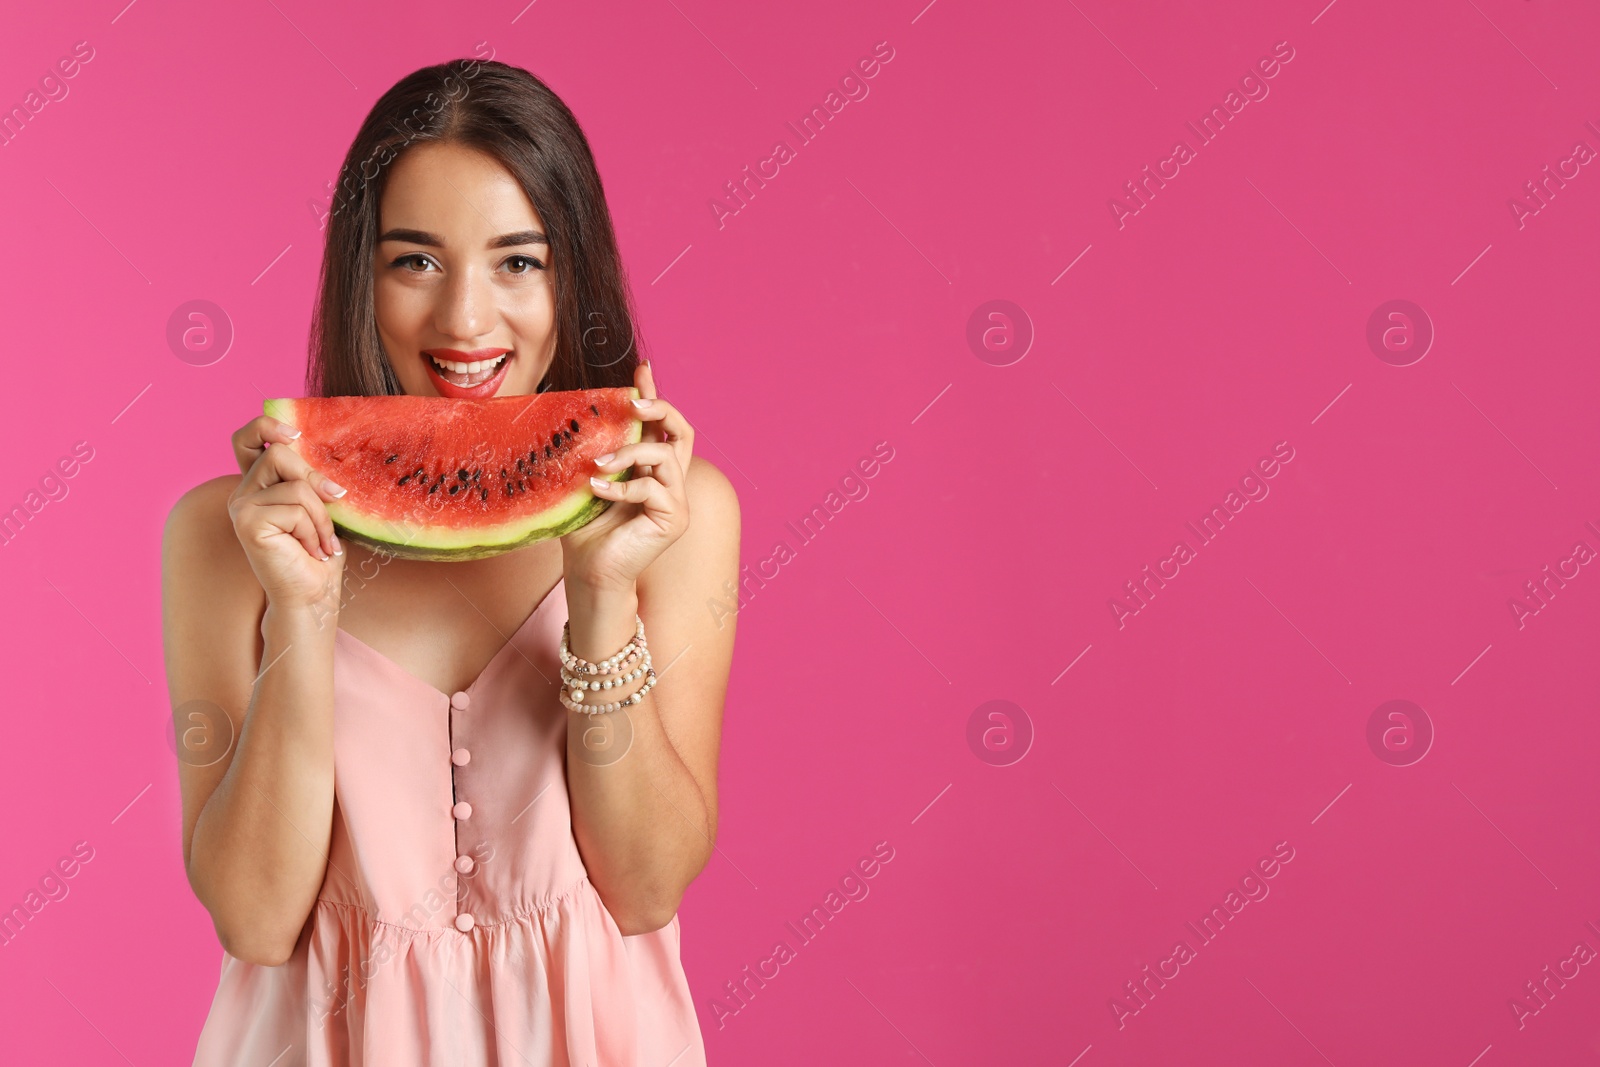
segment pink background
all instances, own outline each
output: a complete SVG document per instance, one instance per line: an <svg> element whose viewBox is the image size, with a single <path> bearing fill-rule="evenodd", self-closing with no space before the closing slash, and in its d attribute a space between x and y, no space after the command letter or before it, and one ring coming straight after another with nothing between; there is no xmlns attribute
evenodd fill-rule
<svg viewBox="0 0 1600 1067"><path fill-rule="evenodd" d="M794 554L743 606L723 742L719 851L683 902L684 958L713 1063L1572 1065L1600 1060L1600 967L1565 961L1580 941L1600 951L1596 696L1600 574L1587 565L1520 627L1509 602L1581 542L1600 550L1595 327L1600 169L1591 162L1520 225L1508 203L1581 142L1600 150L1600 17L1576 0L1164 5L825 0L773 10L706 0L436 4L73 2L15 6L0 37L0 105L10 109L83 39L95 55L0 153L12 385L3 393L1 508L16 506L79 440L94 456L0 553L10 710L0 906L16 905L79 840L94 856L0 953L0 1028L8 1062L187 1064L217 976L221 948L184 878L160 634L158 538L169 506L190 485L233 468L227 436L270 396L298 396L321 236L316 210L359 121L381 92L412 68L484 50L542 76L576 111L595 147L663 387L740 492L750 573L782 539ZM235 331L224 359L195 367L168 348L168 316L196 298L219 304ZM1420 362L1392 366L1366 342L1374 310L1396 298L1417 304L1437 335ZM1391 699L1418 704L1436 736L1421 761L1393 766L1366 737L1373 711ZM1295 458L1204 548L1188 529L1281 440ZM1199 147L1189 128L1282 40L1294 53L1214 143ZM787 930L882 840L895 855L811 945ZM787 130L882 40L894 54L812 145ZM1295 855L1210 945L1188 930L1280 841ZM1025 356L968 345L968 320L991 299L1019 305L1035 336ZM882 440L894 457L806 544L790 530ZM1182 137L1198 154L1120 228L1107 203ZM797 155L720 228L709 201L782 137ZM1121 628L1108 602L1183 538L1197 555ZM1120 1025L1111 1003L1182 938L1196 956ZM783 938L798 956L741 1003L724 988ZM1520 1020L1509 1004L1548 966L1579 971ZM973 713L991 699L1015 703L1010 729L969 746Z"/></svg>

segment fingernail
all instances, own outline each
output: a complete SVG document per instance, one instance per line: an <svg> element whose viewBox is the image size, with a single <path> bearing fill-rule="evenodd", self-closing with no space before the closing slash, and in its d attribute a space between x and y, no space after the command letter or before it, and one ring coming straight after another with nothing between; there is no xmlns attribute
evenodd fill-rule
<svg viewBox="0 0 1600 1067"><path fill-rule="evenodd" d="M291 440L296 439L303 434L302 432L296 428L288 426L284 426L283 429L285 433Z"/></svg>
<svg viewBox="0 0 1600 1067"><path fill-rule="evenodd" d="M590 480L594 489L603 491L612 484L609 480L597 477L591 477Z"/></svg>
<svg viewBox="0 0 1600 1067"><path fill-rule="evenodd" d="M330 479L324 476L323 480L325 489L327 492L336 497L341 497L346 494L347 490Z"/></svg>
<svg viewBox="0 0 1600 1067"><path fill-rule="evenodd" d="M652 405L652 400L648 398L637 398L632 400L632 404L639 408L647 408Z"/></svg>
<svg viewBox="0 0 1600 1067"><path fill-rule="evenodd" d="M333 550L335 555L343 555L343 547L336 535L332 535Z"/></svg>
<svg viewBox="0 0 1600 1067"><path fill-rule="evenodd" d="M615 452L610 452L596 457L595 462L598 465L602 465L612 460L615 456Z"/></svg>

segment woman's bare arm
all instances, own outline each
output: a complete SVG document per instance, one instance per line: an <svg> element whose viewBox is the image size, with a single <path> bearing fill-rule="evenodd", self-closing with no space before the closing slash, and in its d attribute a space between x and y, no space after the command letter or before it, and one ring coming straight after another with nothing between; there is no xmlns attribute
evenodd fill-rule
<svg viewBox="0 0 1600 1067"><path fill-rule="evenodd" d="M176 719L183 812L182 851L191 888L211 915L222 947L241 961L277 966L291 956L323 882L331 834L333 801L332 662L341 571L306 554L306 561L328 567L333 596L322 604L284 595L276 602L266 594L229 514L240 476L210 480L184 495L170 512L163 539L163 631L169 689Z"/></svg>
<svg viewBox="0 0 1600 1067"><path fill-rule="evenodd" d="M611 509L562 541L572 654L591 659L609 656L628 641L642 617L651 649L662 655L651 689L641 682L626 692L599 696L602 702L641 696L631 707L596 716L572 710L567 723L567 773L575 839L592 883L624 935L653 931L671 923L687 887L703 869L715 847L718 808L717 775L721 726L734 646L734 617L716 606L737 607L741 524L738 498L729 480L707 460L693 455L694 428L673 405L656 395L653 371L646 362L635 369L638 415L645 424L640 441L622 446L596 468L603 473L632 468L628 481L596 481L597 494L614 501Z"/></svg>

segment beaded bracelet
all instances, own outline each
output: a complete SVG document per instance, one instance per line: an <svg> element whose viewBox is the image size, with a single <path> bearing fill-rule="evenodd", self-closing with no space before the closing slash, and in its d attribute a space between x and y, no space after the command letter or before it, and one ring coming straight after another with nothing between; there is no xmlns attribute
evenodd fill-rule
<svg viewBox="0 0 1600 1067"><path fill-rule="evenodd" d="M636 645L631 643L624 648L621 659L613 664L609 661L599 664L590 664L570 654L563 658L563 669L576 674L580 673L587 676L600 677L617 673L632 666L646 654L648 648L642 641Z"/></svg>
<svg viewBox="0 0 1600 1067"><path fill-rule="evenodd" d="M645 680L638 690L620 700L598 705L582 703L573 700L566 689L559 690L559 695L563 705L571 710L590 715L597 715L611 712L639 703L656 682L657 676L652 667L645 668Z"/></svg>
<svg viewBox="0 0 1600 1067"><path fill-rule="evenodd" d="M566 697L564 689L561 694L561 700L568 709L590 715L598 715L616 711L622 708L639 702L645 693L655 684L656 676L652 669L648 675L646 683L637 691L621 701L592 706L573 703Z"/></svg>
<svg viewBox="0 0 1600 1067"><path fill-rule="evenodd" d="M645 663L640 668L645 674L645 685L640 686L619 701L612 701L608 704L579 704L578 700L564 688L557 692L562 698L562 704L577 712L581 712L585 715L602 715L639 703L656 683L656 669L650 665L650 654L645 653ZM571 678L562 671L562 680L582 684L580 678ZM579 688L576 694L581 700L582 692ZM590 681L589 686L595 685L594 681Z"/></svg>
<svg viewBox="0 0 1600 1067"><path fill-rule="evenodd" d="M582 695L584 690L596 691L623 686L644 675L651 666L648 650L645 650L642 662L636 667L624 673L617 673L601 678L583 678L564 669L560 672L564 683L573 691L573 699L580 702L584 699Z"/></svg>
<svg viewBox="0 0 1600 1067"><path fill-rule="evenodd" d="M636 615L636 627L633 639L616 654L596 664L570 653L570 621L564 625L560 651L563 668L561 672L563 688L558 692L563 705L572 710L592 715L603 714L637 704L655 683L656 677L644 633L642 618ZM603 704L583 704L585 691L596 691L622 686L642 676L646 678L640 688L621 700ZM636 661L638 666L628 670Z"/></svg>
<svg viewBox="0 0 1600 1067"><path fill-rule="evenodd" d="M642 618L636 614L636 628L634 636L624 648L608 659L596 663L585 660L572 654L569 647L570 631L570 620L563 625L562 639L560 645L560 655L563 665L575 671L587 674L603 674L612 673L619 662L633 660L646 644Z"/></svg>

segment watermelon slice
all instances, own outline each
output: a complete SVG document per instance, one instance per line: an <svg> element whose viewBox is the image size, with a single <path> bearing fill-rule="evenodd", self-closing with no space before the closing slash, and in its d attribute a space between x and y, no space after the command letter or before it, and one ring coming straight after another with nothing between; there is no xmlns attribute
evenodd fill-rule
<svg viewBox="0 0 1600 1067"><path fill-rule="evenodd" d="M292 447L316 469L347 489L346 495L325 505L341 536L381 552L407 559L457 561L488 557L577 530L613 503L594 494L589 483L596 457L642 439L642 424L629 400L640 396L634 386L475 399L398 395L266 400L265 413L303 431ZM627 481L630 469L606 477Z"/></svg>

